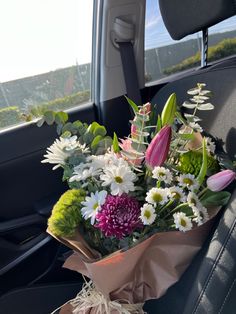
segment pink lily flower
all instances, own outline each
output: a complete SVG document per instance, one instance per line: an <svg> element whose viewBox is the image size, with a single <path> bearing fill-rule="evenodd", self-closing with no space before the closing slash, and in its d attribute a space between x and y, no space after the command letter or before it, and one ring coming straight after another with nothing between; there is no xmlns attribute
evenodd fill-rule
<svg viewBox="0 0 236 314"><path fill-rule="evenodd" d="M170 145L171 137L171 127L167 125L166 125L158 132L152 140L148 147L146 151L145 158L146 164L152 168L156 167L157 166L161 166L165 161L168 155Z"/></svg>
<svg viewBox="0 0 236 314"><path fill-rule="evenodd" d="M234 171L230 170L224 170L222 171L217 173L211 176L207 179L207 187L212 191L217 192L222 190L228 186L232 181L236 179L236 174Z"/></svg>

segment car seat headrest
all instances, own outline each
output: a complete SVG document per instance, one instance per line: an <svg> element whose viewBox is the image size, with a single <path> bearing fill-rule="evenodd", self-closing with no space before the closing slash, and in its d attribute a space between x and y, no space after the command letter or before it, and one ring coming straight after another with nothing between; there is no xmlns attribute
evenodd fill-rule
<svg viewBox="0 0 236 314"><path fill-rule="evenodd" d="M236 0L159 0L160 10L166 27L170 35L173 39L178 40L188 35L199 31L214 25L236 14Z"/></svg>

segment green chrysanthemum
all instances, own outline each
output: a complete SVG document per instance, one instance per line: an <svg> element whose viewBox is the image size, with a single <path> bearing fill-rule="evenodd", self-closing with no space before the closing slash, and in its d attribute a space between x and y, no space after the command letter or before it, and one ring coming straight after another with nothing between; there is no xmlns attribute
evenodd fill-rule
<svg viewBox="0 0 236 314"><path fill-rule="evenodd" d="M186 153L185 153L180 157L179 161L178 170L182 173L189 173L195 175L195 177L197 177L201 168L202 162L202 152L198 151L190 151ZM217 161L210 155L208 155L207 158L207 162L208 174L212 174L217 172L219 170L219 166Z"/></svg>
<svg viewBox="0 0 236 314"><path fill-rule="evenodd" d="M77 190L73 189L69 190L62 195L57 203L53 206L52 214L48 221L48 226L50 231L56 236L72 236L74 233L82 218L80 210L82 206L80 202L84 201L86 195L84 190Z"/></svg>

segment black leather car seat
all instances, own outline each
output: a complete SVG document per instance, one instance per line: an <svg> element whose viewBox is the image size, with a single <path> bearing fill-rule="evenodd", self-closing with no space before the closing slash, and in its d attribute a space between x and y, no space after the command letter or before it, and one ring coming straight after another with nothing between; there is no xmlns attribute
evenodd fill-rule
<svg viewBox="0 0 236 314"><path fill-rule="evenodd" d="M166 294L161 299L149 301L146 306L147 313L176 314L236 314L236 192L234 192L228 205L225 209L210 237L201 251L177 284L170 288ZM156 103L161 111L170 93L176 92L178 103L183 103L187 96L186 91L200 83L206 83L208 89L214 93L211 101L215 106L214 110L200 115L203 119L202 127L207 131L225 141L225 149L231 158L235 158L236 148L236 56L219 62L212 66L200 69L167 84L153 98L152 103ZM159 0L160 7L165 24L173 39L180 39L189 34L202 30L236 14L236 2L232 0L185 0L181 1L175 0Z"/></svg>

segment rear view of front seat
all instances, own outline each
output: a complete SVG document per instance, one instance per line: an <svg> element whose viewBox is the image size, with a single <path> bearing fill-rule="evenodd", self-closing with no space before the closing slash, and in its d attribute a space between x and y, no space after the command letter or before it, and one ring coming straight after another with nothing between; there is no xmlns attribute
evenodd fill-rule
<svg viewBox="0 0 236 314"><path fill-rule="evenodd" d="M231 314L236 313L236 192L233 192L231 200L219 220L218 224L207 242L192 264L177 284L168 290L167 294L158 300L149 301L146 308L148 312L158 314ZM167 84L156 94L152 102L158 105L159 110L161 111L169 95L174 92L177 94L178 104L183 103L187 96L186 91L200 83L206 83L208 89L214 93L211 101L215 106L214 110L200 115L203 120L202 125L206 131L221 139L225 142L225 149L231 159L235 158L236 148L236 56L219 62L214 65L200 69ZM232 0L159 0L160 7L165 24L173 39L180 39L188 35L208 28L236 14L236 2Z"/></svg>

